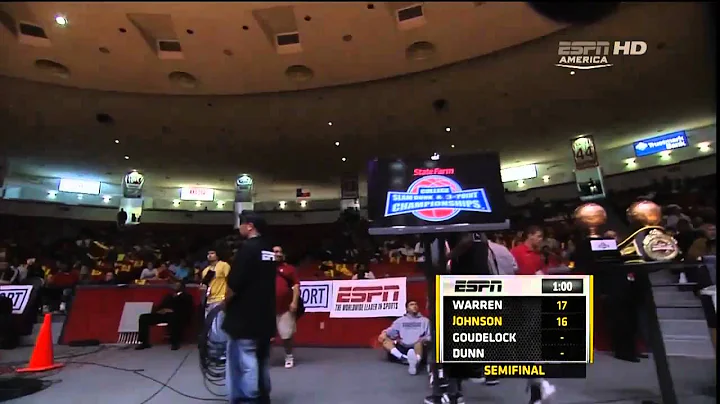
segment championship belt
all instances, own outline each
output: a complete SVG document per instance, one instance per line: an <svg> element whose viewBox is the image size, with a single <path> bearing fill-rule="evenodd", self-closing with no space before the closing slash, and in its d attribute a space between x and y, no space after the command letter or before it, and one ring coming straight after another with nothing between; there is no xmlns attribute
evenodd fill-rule
<svg viewBox="0 0 720 404"><path fill-rule="evenodd" d="M673 237L666 233L663 227L659 226L645 226L636 231L618 245L621 256L625 258L629 261L642 262L670 261L676 258L679 253L679 248L677 242Z"/></svg>

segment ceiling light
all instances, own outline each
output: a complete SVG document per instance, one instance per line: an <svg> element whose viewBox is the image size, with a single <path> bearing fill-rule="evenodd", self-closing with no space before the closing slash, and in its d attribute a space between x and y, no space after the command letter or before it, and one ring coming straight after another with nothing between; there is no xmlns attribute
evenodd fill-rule
<svg viewBox="0 0 720 404"><path fill-rule="evenodd" d="M670 150L666 150L659 153L661 160L669 160L671 157L671 152Z"/></svg>
<svg viewBox="0 0 720 404"><path fill-rule="evenodd" d="M224 207L225 203L225 201L217 201L217 205L219 209L220 208Z"/></svg>
<svg viewBox="0 0 720 404"><path fill-rule="evenodd" d="M451 130L451 128L450 127L446 127L445 130L446 132L450 132Z"/></svg>
<svg viewBox="0 0 720 404"><path fill-rule="evenodd" d="M103 196L103 203L107 203L106 204L110 202L111 198L112 197L108 195L104 195L106 196Z"/></svg>
<svg viewBox="0 0 720 404"><path fill-rule="evenodd" d="M281 209L285 209L286 205L286 201L279 201L279 208Z"/></svg>
<svg viewBox="0 0 720 404"><path fill-rule="evenodd" d="M115 144L119 144L120 143L119 139L116 139L114 140Z"/></svg>
<svg viewBox="0 0 720 404"><path fill-rule="evenodd" d="M173 207L177 207L179 206L181 201L176 199L172 201Z"/></svg>
<svg viewBox="0 0 720 404"><path fill-rule="evenodd" d="M78 200L82 200L83 199L83 195L82 194L78 194L77 197Z"/></svg>
<svg viewBox="0 0 720 404"><path fill-rule="evenodd" d="M548 183L550 179L550 175L544 175L542 178L544 183Z"/></svg>
<svg viewBox="0 0 720 404"><path fill-rule="evenodd" d="M702 153L708 152L711 150L710 145L712 143L708 142L702 142L697 144L698 147L700 152L704 152Z"/></svg>
<svg viewBox="0 0 720 404"><path fill-rule="evenodd" d="M624 161L628 168L633 168L637 166L636 159L637 158L629 158L625 160Z"/></svg>
<svg viewBox="0 0 720 404"><path fill-rule="evenodd" d="M55 17L55 21L58 25L63 26L67 25L68 21L66 17L61 15L59 15Z"/></svg>
<svg viewBox="0 0 720 404"><path fill-rule="evenodd" d="M336 141L335 144L336 147L340 145L340 142Z"/></svg>
<svg viewBox="0 0 720 404"><path fill-rule="evenodd" d="M346 162L347 159L344 157L343 157L340 159L344 162Z"/></svg>
<svg viewBox="0 0 720 404"><path fill-rule="evenodd" d="M302 208L306 208L307 206L307 201L305 200L301 200L300 203L300 207Z"/></svg>
<svg viewBox="0 0 720 404"><path fill-rule="evenodd" d="M55 199L57 196L57 191L51 190L53 191L48 191L48 198L51 199Z"/></svg>
<svg viewBox="0 0 720 404"><path fill-rule="evenodd" d="M455 145L453 144L452 143L451 148L455 148Z"/></svg>
<svg viewBox="0 0 720 404"><path fill-rule="evenodd" d="M570 71L570 75L575 75L575 72L574 71Z"/></svg>
<svg viewBox="0 0 720 404"><path fill-rule="evenodd" d="M332 122L328 122L328 126L332 126L334 124Z"/></svg>
<svg viewBox="0 0 720 404"><path fill-rule="evenodd" d="M435 160L433 161L439 160L440 156L438 153L433 153L432 157L431 155L431 160Z"/></svg>
<svg viewBox="0 0 720 404"><path fill-rule="evenodd" d="M129 160L131 158L129 156L125 155L124 158L125 160Z"/></svg>
<svg viewBox="0 0 720 404"><path fill-rule="evenodd" d="M520 188L525 186L525 181L523 180L518 180L517 182L517 186L520 187Z"/></svg>
<svg viewBox="0 0 720 404"><path fill-rule="evenodd" d="M202 206L202 202L200 201L196 201L195 204L196 207L200 207Z"/></svg>

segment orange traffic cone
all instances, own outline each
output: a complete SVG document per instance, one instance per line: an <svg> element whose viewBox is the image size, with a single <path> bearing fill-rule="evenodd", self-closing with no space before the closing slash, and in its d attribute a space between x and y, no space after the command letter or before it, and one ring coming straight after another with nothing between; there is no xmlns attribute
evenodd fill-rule
<svg viewBox="0 0 720 404"><path fill-rule="evenodd" d="M36 341L28 367L15 370L20 373L39 372L46 371L59 368L64 366L64 364L54 362L53 343L52 339L51 314L45 314L44 320Z"/></svg>

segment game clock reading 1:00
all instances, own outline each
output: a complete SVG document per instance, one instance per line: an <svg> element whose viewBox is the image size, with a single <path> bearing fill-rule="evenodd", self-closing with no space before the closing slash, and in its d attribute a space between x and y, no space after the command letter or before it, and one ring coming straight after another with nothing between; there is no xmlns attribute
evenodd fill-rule
<svg viewBox="0 0 720 404"><path fill-rule="evenodd" d="M556 278L558 279L542 279L542 294L583 294L583 279L572 278L570 279Z"/></svg>

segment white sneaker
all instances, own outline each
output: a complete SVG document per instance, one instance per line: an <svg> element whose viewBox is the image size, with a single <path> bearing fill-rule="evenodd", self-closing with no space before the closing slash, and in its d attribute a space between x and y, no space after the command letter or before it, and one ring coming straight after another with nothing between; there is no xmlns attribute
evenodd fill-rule
<svg viewBox="0 0 720 404"><path fill-rule="evenodd" d="M544 400L552 395L556 392L556 387L548 382L547 380L543 380L540 387L541 387L542 400Z"/></svg>
<svg viewBox="0 0 720 404"><path fill-rule="evenodd" d="M415 349L410 349L407 354L408 368L408 373L412 375L413 375L417 374L417 370L418 364L419 361L418 356L414 350Z"/></svg>
<svg viewBox="0 0 720 404"><path fill-rule="evenodd" d="M286 355L285 358L285 362L284 367L287 369L293 368L294 366L294 359L293 355Z"/></svg>

